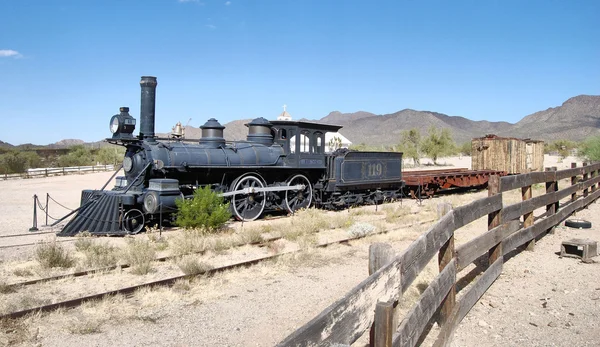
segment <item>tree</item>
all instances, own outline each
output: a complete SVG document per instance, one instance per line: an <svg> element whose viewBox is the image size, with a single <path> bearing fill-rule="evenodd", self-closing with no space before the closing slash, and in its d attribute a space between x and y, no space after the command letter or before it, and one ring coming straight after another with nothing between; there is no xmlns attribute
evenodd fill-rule
<svg viewBox="0 0 600 347"><path fill-rule="evenodd" d="M471 141L467 141L460 146L459 151L462 155L469 156L471 156L472 152L472 143Z"/></svg>
<svg viewBox="0 0 600 347"><path fill-rule="evenodd" d="M421 135L419 130L415 128L408 130L404 130L401 135L401 142L399 148L403 153L405 158L411 158L416 166L420 165L421 149Z"/></svg>
<svg viewBox="0 0 600 347"><path fill-rule="evenodd" d="M600 136L597 136L586 139L583 143L581 147L581 155L585 157L591 161L600 161Z"/></svg>
<svg viewBox="0 0 600 347"><path fill-rule="evenodd" d="M331 152L332 152L342 147L342 141L340 137L336 136L334 136L329 140L328 145Z"/></svg>
<svg viewBox="0 0 600 347"><path fill-rule="evenodd" d="M563 159L569 155L573 149L577 148L577 143L569 140L561 139L548 144L545 148L545 153L557 152L559 156Z"/></svg>
<svg viewBox="0 0 600 347"><path fill-rule="evenodd" d="M451 137L451 133L449 129L445 128L441 129L441 131L434 127L429 128L429 134L427 138L424 139L422 146L423 151L433 160L434 164L436 164L438 158L444 156L450 155L456 153L456 146L454 142Z"/></svg>
<svg viewBox="0 0 600 347"><path fill-rule="evenodd" d="M96 155L96 162L103 164L111 164L115 165L123 160L125 152L125 148L120 146L106 146L99 149Z"/></svg>

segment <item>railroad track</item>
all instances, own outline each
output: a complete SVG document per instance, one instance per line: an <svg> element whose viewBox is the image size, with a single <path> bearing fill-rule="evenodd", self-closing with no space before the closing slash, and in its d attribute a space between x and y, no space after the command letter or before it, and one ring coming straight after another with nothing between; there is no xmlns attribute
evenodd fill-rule
<svg viewBox="0 0 600 347"><path fill-rule="evenodd" d="M119 294L127 296L131 295L137 290L144 287L165 286L170 286L179 280L192 278L203 275L210 275L236 268L254 265L263 261L274 259L282 256L299 252L305 249L299 249L273 255L261 256L225 265L201 272L195 274L175 276L164 279L153 281L109 291L84 296L55 303L26 309L6 314L0 316L0 320L5 319L14 319L22 317L35 312L47 312L62 308L74 308L88 301L100 299L104 297ZM11 285L13 289L23 285L30 285L74 276L74 274L69 274L24 282ZM425 224L435 221L435 218L423 221L417 222L369 234L373 235L386 233L407 228L412 226ZM362 237L349 237L338 240L317 244L316 247L323 248L331 245L347 243ZM82 271L80 276L84 276L96 272L103 270L101 269L93 269L95 270ZM158 261L174 258L177 256L171 256L155 259ZM267 241L269 242L273 241L277 238ZM116 265L113 269L117 269Z"/></svg>

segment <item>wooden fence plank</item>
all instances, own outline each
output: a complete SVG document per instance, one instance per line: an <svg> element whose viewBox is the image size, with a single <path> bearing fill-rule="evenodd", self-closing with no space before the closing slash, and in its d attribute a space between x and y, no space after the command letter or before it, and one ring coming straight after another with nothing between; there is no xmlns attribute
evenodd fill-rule
<svg viewBox="0 0 600 347"><path fill-rule="evenodd" d="M488 231L480 236L465 243L456 248L457 266L459 272L479 257L484 254L495 245L501 242L501 241L515 232L520 228L520 224L518 220L512 220Z"/></svg>
<svg viewBox="0 0 600 347"><path fill-rule="evenodd" d="M318 346L336 344L351 344L367 331L373 322L376 305L379 300L384 301L396 300L400 292L400 265L398 256L394 261L385 266L359 284L341 299L331 305L317 316L283 340L277 346Z"/></svg>
<svg viewBox="0 0 600 347"><path fill-rule="evenodd" d="M570 169L560 170L556 172L556 180L559 180L572 177L572 176L583 175L582 168L572 168Z"/></svg>
<svg viewBox="0 0 600 347"><path fill-rule="evenodd" d="M539 183L543 183L556 180L556 176L555 172L533 172L531 173L509 176L505 176L501 178L501 192L512 190Z"/></svg>
<svg viewBox="0 0 600 347"><path fill-rule="evenodd" d="M559 200L555 194L556 193L550 193L542 195L514 204L505 207L502 212L504 220L510 220L517 219L521 216L529 213L533 211L538 208L544 207Z"/></svg>
<svg viewBox="0 0 600 347"><path fill-rule="evenodd" d="M454 223L454 210L450 213L447 213L440 221L431 227L428 231L423 234L408 247L398 258L401 265L402 294L408 289L414 280L427 264L437 253L443 244L447 242L454 233L455 228Z"/></svg>
<svg viewBox="0 0 600 347"><path fill-rule="evenodd" d="M503 254L506 254L521 245L533 239L549 228L558 224L563 220L569 217L574 212L583 206L584 200L580 199L561 206L561 210L552 216L542 219L528 228L525 228L517 232L506 238L503 242ZM591 194L588 198L592 198Z"/></svg>
<svg viewBox="0 0 600 347"><path fill-rule="evenodd" d="M456 265L453 259L436 278L432 281L428 287L423 293L418 301L413 307L410 312L406 315L394 337L393 346L415 346L418 341L421 334L429 321L433 316L443 299L454 284L454 280L456 275Z"/></svg>
<svg viewBox="0 0 600 347"><path fill-rule="evenodd" d="M468 204L454 209L454 222L455 230L470 223L478 219L502 208L502 196L498 194L479 199Z"/></svg>
<svg viewBox="0 0 600 347"><path fill-rule="evenodd" d="M460 299L455 307L451 319L446 326L442 327L433 345L435 347L440 347L447 346L451 343L451 338L455 330L464 317L467 315L470 310L479 300L487 290L501 274L503 266L503 258L500 257L482 274Z"/></svg>

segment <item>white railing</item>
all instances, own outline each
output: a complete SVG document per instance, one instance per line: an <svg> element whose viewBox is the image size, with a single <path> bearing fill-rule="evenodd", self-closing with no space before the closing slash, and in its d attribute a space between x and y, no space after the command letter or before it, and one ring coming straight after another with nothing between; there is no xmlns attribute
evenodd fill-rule
<svg viewBox="0 0 600 347"><path fill-rule="evenodd" d="M52 176L74 174L92 173L94 172L111 171L115 169L113 164L109 165L83 166L68 167L54 168L42 168L28 169L25 173L9 174L4 174L0 176L5 180L9 179L28 178L47 177Z"/></svg>

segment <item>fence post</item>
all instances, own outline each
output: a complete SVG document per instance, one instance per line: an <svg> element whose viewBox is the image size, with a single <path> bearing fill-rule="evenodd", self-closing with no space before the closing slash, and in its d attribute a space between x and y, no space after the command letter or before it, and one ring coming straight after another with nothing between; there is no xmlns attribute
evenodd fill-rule
<svg viewBox="0 0 600 347"><path fill-rule="evenodd" d="M584 182L588 180L588 173L583 172L583 182ZM583 196L584 198L588 196L588 188L585 188L583 191ZM583 162L583 165L585 171L585 167L589 164L587 162Z"/></svg>
<svg viewBox="0 0 600 347"><path fill-rule="evenodd" d="M526 228L532 226L534 222L534 219L533 212L530 212L523 215L523 222L524 220L523 228ZM532 198L532 186L530 185L521 188L522 192L522 201L524 201L528 200ZM531 251L533 251L535 247L535 238L534 238L528 242L526 248L526 250Z"/></svg>
<svg viewBox="0 0 600 347"><path fill-rule="evenodd" d="M593 170L592 170L590 174L590 179L593 179L597 177L597 173L598 173L597 169ZM594 193L596 189L596 184L592 184L591 187L591 192ZM597 164L593 164L591 165L595 165Z"/></svg>
<svg viewBox="0 0 600 347"><path fill-rule="evenodd" d="M571 176L571 184L572 186L576 184L576 180L577 176L575 175L573 176ZM575 192L571 194L571 201L575 201L576 199L576 192ZM571 163L571 168L576 168L577 166L577 164L575 163Z"/></svg>
<svg viewBox="0 0 600 347"><path fill-rule="evenodd" d="M39 230L37 227L37 195L34 194L33 199L33 224L31 228L29 228L30 233L31 232L34 232Z"/></svg>
<svg viewBox="0 0 600 347"><path fill-rule="evenodd" d="M554 174L554 179L555 180L546 182L546 194L553 194L556 190L557 192L557 182L556 177ZM550 204L546 206L547 216L548 217L552 216L553 215L557 212L558 206L558 202L555 202ZM556 227L550 227L546 232L550 234L554 234L555 228ZM547 173L548 172L556 172L557 167L553 167L551 168L546 168Z"/></svg>
<svg viewBox="0 0 600 347"><path fill-rule="evenodd" d="M440 316L439 323L442 328L450 318L456 302L456 277L454 277L453 284L445 298L443 300L440 306ZM438 256L439 272L441 273L444 269L451 261L455 256L455 247L454 232L449 239L440 249Z"/></svg>
<svg viewBox="0 0 600 347"><path fill-rule="evenodd" d="M488 196L492 196L494 195L501 194L500 176L496 175L491 175L488 182ZM499 242L488 251L488 265L492 265L496 260L503 256L502 243L503 242ZM502 209L489 213L488 218L488 231L500 225L501 223L501 213Z"/></svg>
<svg viewBox="0 0 600 347"><path fill-rule="evenodd" d="M370 346L375 347L391 347L394 330L394 302L378 302L376 306L374 321L370 331ZM374 243L369 248L369 275L371 275L387 264L392 261L394 257L394 253L391 245L384 243Z"/></svg>
<svg viewBox="0 0 600 347"><path fill-rule="evenodd" d="M49 169L45 168L45 177L48 177L48 170Z"/></svg>

